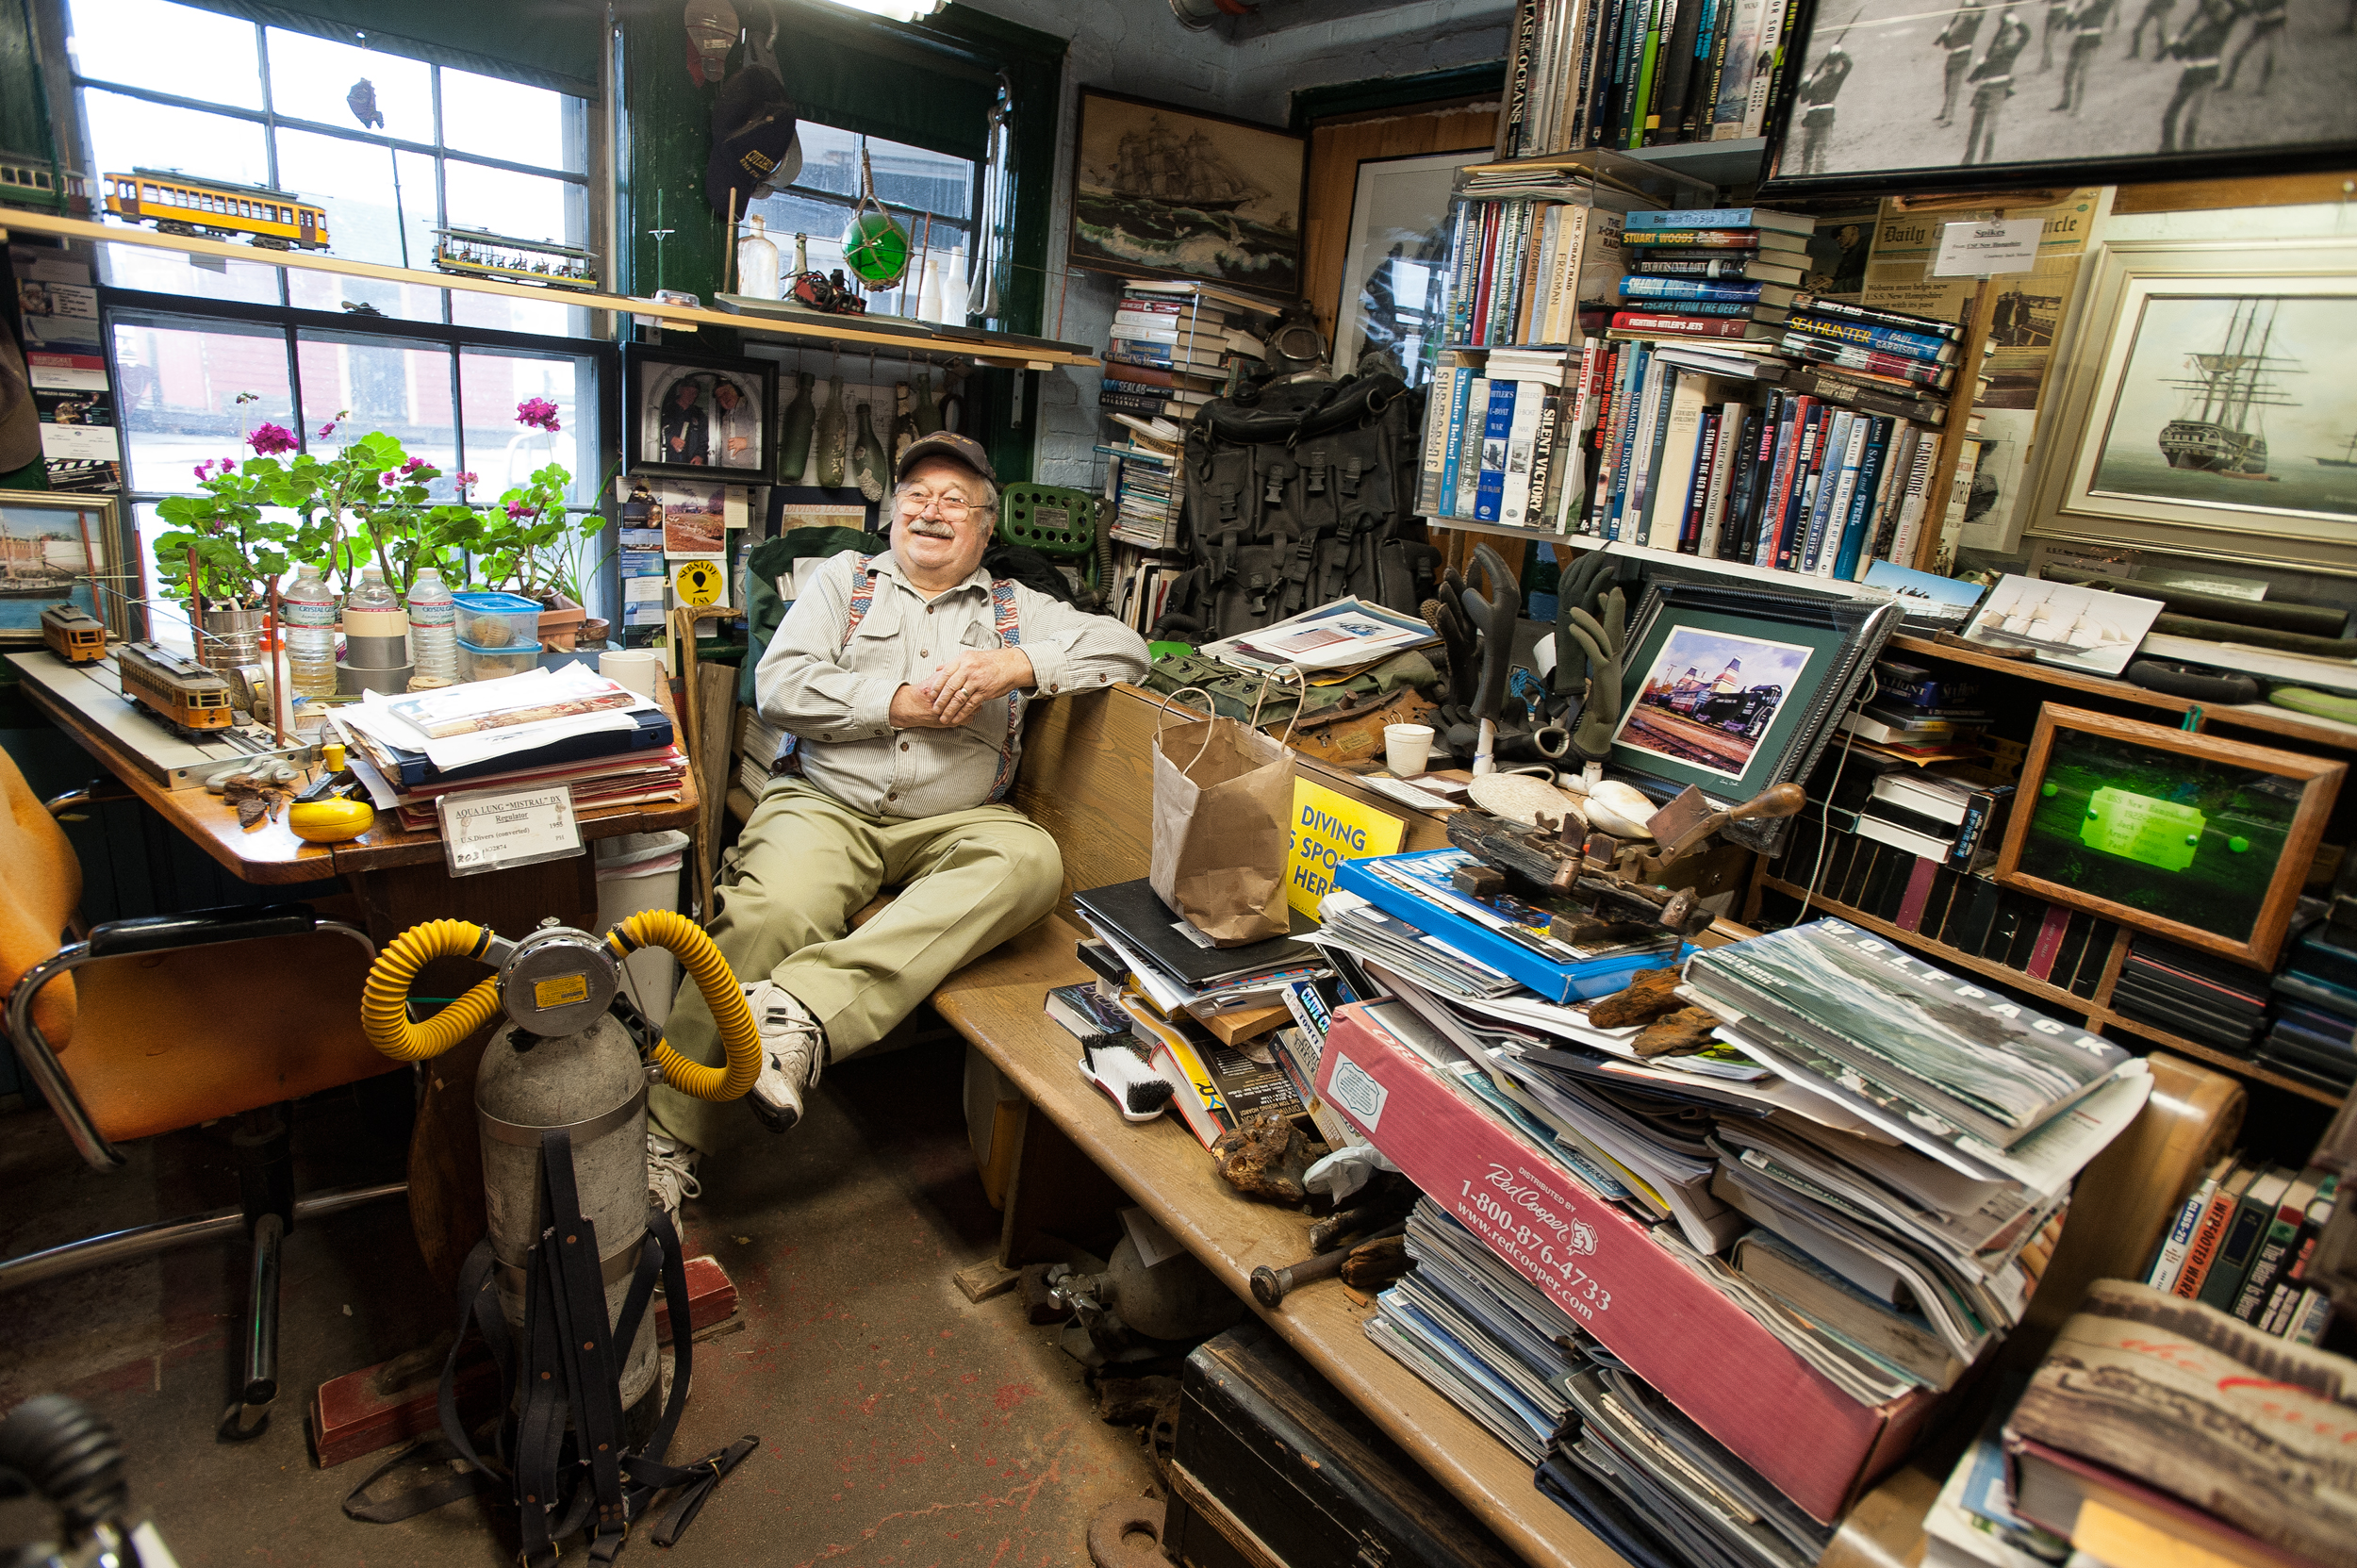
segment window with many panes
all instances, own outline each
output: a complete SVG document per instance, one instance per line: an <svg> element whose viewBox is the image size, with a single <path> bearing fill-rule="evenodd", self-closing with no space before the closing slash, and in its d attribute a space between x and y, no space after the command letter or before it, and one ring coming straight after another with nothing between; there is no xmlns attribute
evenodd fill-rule
<svg viewBox="0 0 2357 1568"><path fill-rule="evenodd" d="M591 505L599 479L599 347L585 340L587 312L561 299L530 300L127 246L98 247L129 490L142 569L152 578L157 501L194 489L196 464L245 453L240 435L265 419L287 426L322 453L367 430L383 430L444 470L476 472L475 498L492 497L553 459L575 474L574 506ZM334 256L431 271L438 230L481 230L510 239L583 247L589 232L587 104L561 92L159 0L64 0L74 101L97 196L143 169L258 189L242 196L276 207L274 190L323 209ZM516 403L534 396L557 404L563 432L553 437L515 423Z"/></svg>
<svg viewBox="0 0 2357 1568"><path fill-rule="evenodd" d="M795 266L797 236L805 237L809 267L823 273L844 266L840 239L861 196L861 157L868 158L877 197L907 229L917 256L900 287L869 294L869 311L888 315L915 314L924 260L937 262L951 319L962 322L979 192L976 163L964 158L804 120L796 128L804 163L791 185L749 205L748 214L760 216L781 253L781 270L790 274Z"/></svg>

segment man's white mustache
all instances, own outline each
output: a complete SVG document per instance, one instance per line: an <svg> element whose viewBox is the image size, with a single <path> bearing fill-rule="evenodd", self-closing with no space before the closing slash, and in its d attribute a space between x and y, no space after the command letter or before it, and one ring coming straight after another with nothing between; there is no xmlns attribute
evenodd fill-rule
<svg viewBox="0 0 2357 1568"><path fill-rule="evenodd" d="M956 538L955 530L948 524L929 520L918 519L910 520L909 525L913 533L924 536L949 539Z"/></svg>

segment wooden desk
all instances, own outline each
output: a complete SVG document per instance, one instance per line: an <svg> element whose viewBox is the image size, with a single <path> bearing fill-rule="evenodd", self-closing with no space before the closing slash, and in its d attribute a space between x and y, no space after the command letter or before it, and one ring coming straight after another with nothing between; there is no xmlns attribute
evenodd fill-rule
<svg viewBox="0 0 2357 1568"><path fill-rule="evenodd" d="M1249 1274L1258 1265L1280 1266L1309 1256L1308 1215L1246 1199L1223 1181L1199 1143L1172 1117L1132 1125L1075 1069L1076 1046L1041 1010L1046 989L1094 978L1074 955L1076 929L1053 916L960 975L934 997L940 1015L990 1058L1030 1102L1026 1115L1042 1115L1239 1296L1250 1301ZM1365 1336L1370 1309L1358 1306L1339 1281L1327 1280L1294 1291L1277 1310L1255 1309L1287 1342L1528 1562L1554 1568L1618 1568L1624 1561L1536 1490L1528 1464Z"/></svg>
<svg viewBox="0 0 2357 1568"><path fill-rule="evenodd" d="M598 913L596 868L591 853L458 878L447 874L438 834L405 832L387 815L362 835L339 845L312 845L295 837L283 819L241 830L231 806L203 788L204 775L238 759L232 751L211 756L130 707L101 666L72 667L44 651L8 655L35 704L170 824L241 881L263 886L298 886L339 877L359 903L364 929L379 945L432 918L467 919L516 939L551 916L575 929L595 930ZM460 1263L483 1230L483 1199L472 1084L487 1029L437 1060L427 1080L412 1142L409 1173L413 1228L429 1268L445 1290L454 1283ZM678 802L586 810L578 817L584 840L693 826L701 808L692 780L685 777ZM455 997L489 973L479 962L445 958L424 966L412 989L414 995ZM658 701L672 714L668 691L658 686Z"/></svg>

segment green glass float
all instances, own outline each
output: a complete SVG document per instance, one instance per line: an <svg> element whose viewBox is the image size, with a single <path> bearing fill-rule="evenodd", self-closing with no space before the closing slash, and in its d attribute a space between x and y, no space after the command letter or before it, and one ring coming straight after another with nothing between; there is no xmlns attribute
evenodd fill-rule
<svg viewBox="0 0 2357 1568"><path fill-rule="evenodd" d="M846 264L864 284L871 289L887 288L898 282L907 271L914 251L907 231L883 209L857 210L842 233L841 249Z"/></svg>
<svg viewBox="0 0 2357 1568"><path fill-rule="evenodd" d="M915 250L907 230L891 217L875 196L872 170L865 146L861 154L861 195L841 238L841 251L847 265L863 284L871 289L888 288L899 282L907 271Z"/></svg>

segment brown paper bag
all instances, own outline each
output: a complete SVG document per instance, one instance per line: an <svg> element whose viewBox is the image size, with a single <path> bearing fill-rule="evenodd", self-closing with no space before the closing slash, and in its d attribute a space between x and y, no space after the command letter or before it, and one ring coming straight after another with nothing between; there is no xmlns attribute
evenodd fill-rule
<svg viewBox="0 0 2357 1568"><path fill-rule="evenodd" d="M1158 896L1216 947L1235 947L1284 934L1290 930L1285 886L1294 772L1294 754L1286 743L1261 733L1255 726L1217 717L1162 729L1159 718L1152 761L1153 801L1150 884ZM1172 697L1193 691L1211 706L1200 688L1184 688Z"/></svg>

